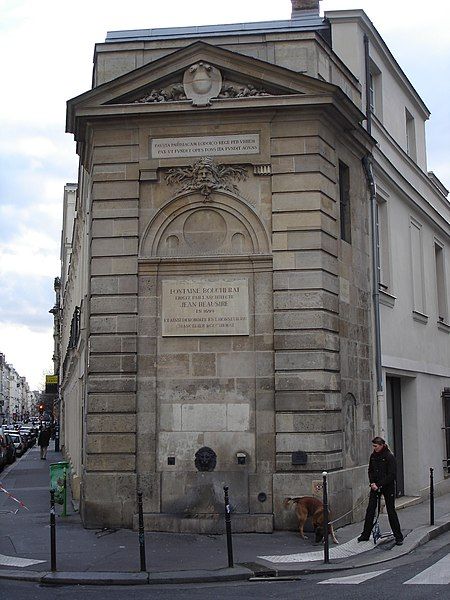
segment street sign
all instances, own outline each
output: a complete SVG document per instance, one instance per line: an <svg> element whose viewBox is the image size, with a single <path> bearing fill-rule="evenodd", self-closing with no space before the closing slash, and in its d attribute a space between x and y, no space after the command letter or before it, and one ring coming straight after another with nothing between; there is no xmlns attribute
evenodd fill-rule
<svg viewBox="0 0 450 600"><path fill-rule="evenodd" d="M48 394L57 394L58 392L58 375L46 375L45 384L45 393Z"/></svg>
<svg viewBox="0 0 450 600"><path fill-rule="evenodd" d="M323 487L323 481L321 480L313 480L312 483L312 494L315 495L322 495Z"/></svg>

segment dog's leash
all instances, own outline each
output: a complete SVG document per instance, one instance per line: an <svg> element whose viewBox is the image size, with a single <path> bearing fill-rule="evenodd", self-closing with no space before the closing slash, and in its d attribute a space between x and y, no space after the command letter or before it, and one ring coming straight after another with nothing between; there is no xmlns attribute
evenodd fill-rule
<svg viewBox="0 0 450 600"><path fill-rule="evenodd" d="M333 519L335 520L329 522L330 525L340 520L346 516L350 514L356 509L363 504L367 502L367 500L365 497L362 501L353 507L347 512L342 515L336 519Z"/></svg>
<svg viewBox="0 0 450 600"><path fill-rule="evenodd" d="M378 508L376 517L372 527L372 531L373 541L375 545L382 536L381 531L379 523L379 517L381 509L381 493L379 490L377 493L378 499L377 497L377 502Z"/></svg>

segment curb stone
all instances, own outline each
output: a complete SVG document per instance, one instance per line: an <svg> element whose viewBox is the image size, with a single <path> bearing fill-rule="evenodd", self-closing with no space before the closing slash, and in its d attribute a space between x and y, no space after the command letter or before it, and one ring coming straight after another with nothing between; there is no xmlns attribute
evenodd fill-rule
<svg viewBox="0 0 450 600"><path fill-rule="evenodd" d="M40 581L44 584L68 584L77 585L81 584L88 585L140 585L149 583L149 574L146 572L140 573L131 573L127 572L123 573L95 572L56 572L52 573L47 573L42 576Z"/></svg>
<svg viewBox="0 0 450 600"><path fill-rule="evenodd" d="M0 579L18 580L51 585L140 585L202 583L208 583L234 581L248 581L254 579L273 579L291 577L315 573L327 573L369 566L391 560L408 554L413 550L444 533L450 530L450 514L446 514L434 527L422 526L412 531L405 539L405 544L399 548L395 546L389 553L381 556L356 558L351 562L331 563L327 565L320 563L312 564L306 568L295 568L289 567L285 569L273 568L268 569L267 577L244 566L238 565L233 568L226 568L215 570L200 570L156 572L54 572L43 572L0 570Z"/></svg>
<svg viewBox="0 0 450 600"><path fill-rule="evenodd" d="M285 569L273 568L272 571L276 573L275 577L280 576L286 576L303 575L315 573L327 573L348 570L356 568L366 567L385 562L404 556L408 554L418 547L425 544L429 541L450 530L450 513L443 517L444 520L434 526L423 526L415 529L406 537L404 545L399 547L393 546L392 550L385 554L376 556L356 556L352 559L339 563L313 563L309 566L304 568L300 567L294 568L292 566Z"/></svg>
<svg viewBox="0 0 450 600"><path fill-rule="evenodd" d="M215 571L203 570L152 573L149 574L149 584L164 583L205 583L231 581L248 580L254 575L253 571L245 567L239 565L232 568L226 568Z"/></svg>

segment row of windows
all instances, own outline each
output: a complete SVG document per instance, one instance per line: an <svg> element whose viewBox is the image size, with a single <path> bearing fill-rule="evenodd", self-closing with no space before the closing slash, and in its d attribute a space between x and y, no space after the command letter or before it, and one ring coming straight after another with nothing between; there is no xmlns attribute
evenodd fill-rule
<svg viewBox="0 0 450 600"><path fill-rule="evenodd" d="M416 315L426 317L426 302L424 268L424 259L422 237L422 225L411 217L410 222L410 245L411 267L413 310ZM388 293L392 292L389 246L389 240L387 202L380 199L377 202L377 219L379 262L379 273L380 289ZM445 253L444 244L435 238L432 249L434 262L438 322L448 323L448 310ZM349 167L339 160L340 231L340 238L346 242L351 244L351 216L350 193L350 178Z"/></svg>
<svg viewBox="0 0 450 600"><path fill-rule="evenodd" d="M445 245L434 237L432 248L431 246L432 257L424 255L422 225L411 216L409 225L410 233L410 248L413 312L426 317L427 308L426 304L424 260L432 258L434 265L434 272L437 314L439 322L448 323L448 308L445 263ZM387 292L392 291L389 249L387 202L383 201L377 201L378 217L379 246L380 268L380 289Z"/></svg>
<svg viewBox="0 0 450 600"><path fill-rule="evenodd" d="M371 59L369 74L368 88L370 111L382 121L383 117L382 112L383 107L382 84L382 75L380 70ZM415 162L417 159L417 153L416 132L415 121L413 116L407 108L405 108L405 121L404 121L406 140L406 152Z"/></svg>

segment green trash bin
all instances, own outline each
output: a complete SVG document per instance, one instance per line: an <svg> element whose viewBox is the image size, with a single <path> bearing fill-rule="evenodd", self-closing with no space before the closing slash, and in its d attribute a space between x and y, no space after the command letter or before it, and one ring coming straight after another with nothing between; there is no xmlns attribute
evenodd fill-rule
<svg viewBox="0 0 450 600"><path fill-rule="evenodd" d="M59 504L63 506L62 516L67 516L67 478L69 470L69 463L66 461L60 461L56 463L50 464L50 487L55 493L55 503Z"/></svg>

